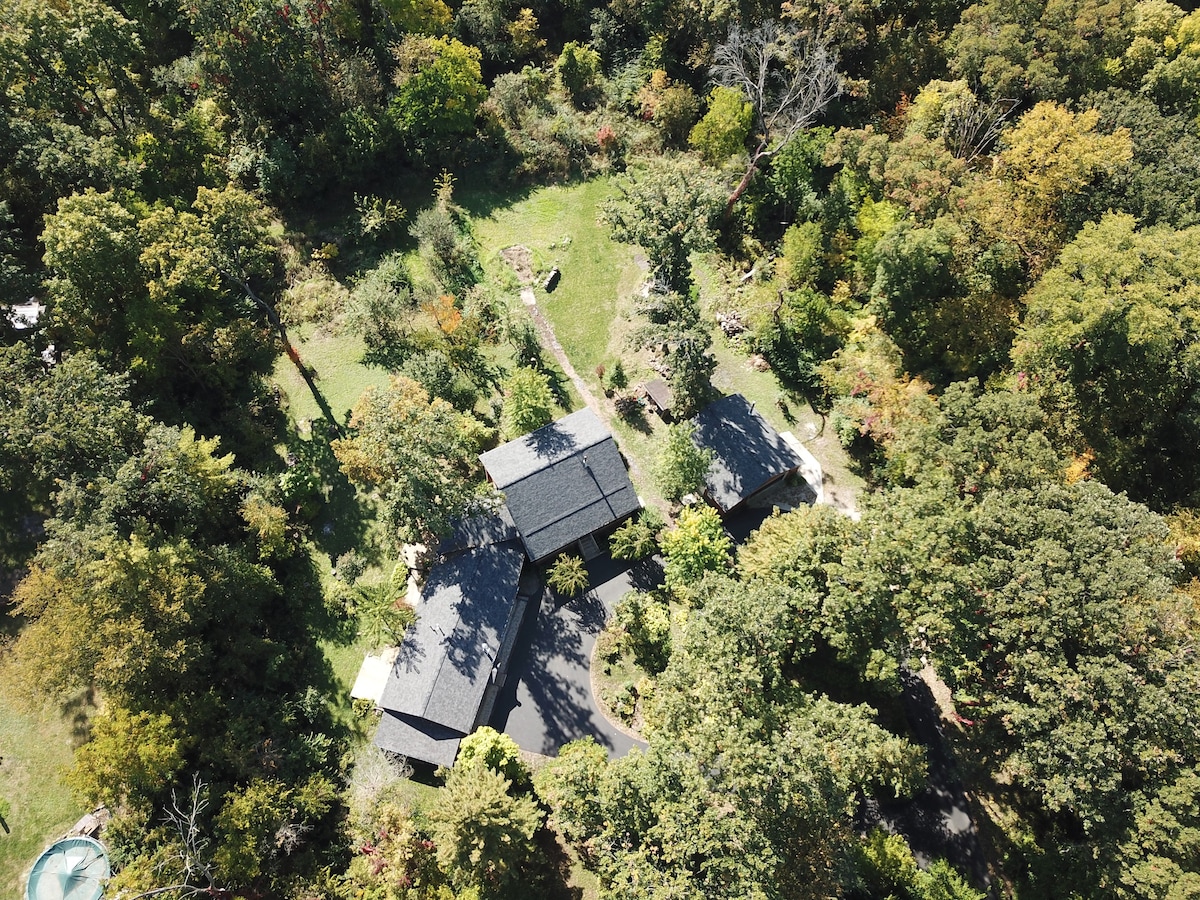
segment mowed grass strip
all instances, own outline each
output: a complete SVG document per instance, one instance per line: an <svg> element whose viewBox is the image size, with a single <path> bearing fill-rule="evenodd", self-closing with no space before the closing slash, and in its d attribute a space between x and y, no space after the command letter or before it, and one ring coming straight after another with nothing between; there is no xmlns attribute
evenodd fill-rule
<svg viewBox="0 0 1200 900"><path fill-rule="evenodd" d="M73 761L73 740L69 724L60 717L48 711L40 716L22 711L12 701L7 685L0 695L0 796L8 802L7 833L0 826L0 897L24 897L24 876L39 854L51 841L65 833L87 810L78 805L63 782L63 774Z"/></svg>

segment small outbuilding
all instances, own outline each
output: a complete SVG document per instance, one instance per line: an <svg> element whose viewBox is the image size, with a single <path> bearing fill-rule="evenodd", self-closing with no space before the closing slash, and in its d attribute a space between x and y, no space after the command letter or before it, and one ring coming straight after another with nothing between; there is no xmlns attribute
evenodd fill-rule
<svg viewBox="0 0 1200 900"><path fill-rule="evenodd" d="M586 408L479 456L493 485L504 493L506 506L530 560L538 564L576 543L586 559L598 554L597 536L617 526L640 508L640 502L612 435L593 412Z"/></svg>
<svg viewBox="0 0 1200 900"><path fill-rule="evenodd" d="M378 704L383 712L374 742L386 751L438 766L452 766L462 738L486 722L503 681L509 658L528 602L521 594L521 577L525 556L509 525L502 521L480 521L464 524L455 551L430 570L417 611L417 621L406 634L388 674Z"/></svg>
<svg viewBox="0 0 1200 900"><path fill-rule="evenodd" d="M639 393L646 403L653 408L664 422L672 422L672 415L673 395L667 382L662 377L643 383L640 387Z"/></svg>
<svg viewBox="0 0 1200 900"><path fill-rule="evenodd" d="M10 324L17 332L28 332L37 328L46 309L46 305L31 297L25 303L15 304L9 306L7 316Z"/></svg>
<svg viewBox="0 0 1200 900"><path fill-rule="evenodd" d="M734 394L711 403L694 417L693 441L699 448L711 450L715 459L706 476L705 497L723 514L727 514L741 507L748 499L798 470L803 463L801 456L766 420L743 395Z"/></svg>

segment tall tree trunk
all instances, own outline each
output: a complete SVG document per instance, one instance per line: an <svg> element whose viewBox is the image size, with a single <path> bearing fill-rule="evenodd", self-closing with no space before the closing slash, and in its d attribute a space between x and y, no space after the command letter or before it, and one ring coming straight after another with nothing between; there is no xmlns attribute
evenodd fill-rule
<svg viewBox="0 0 1200 900"><path fill-rule="evenodd" d="M728 198L724 213L724 220L727 221L731 218L734 207L751 184L763 160L771 155L764 140L751 155L746 171L738 184Z"/></svg>
<svg viewBox="0 0 1200 900"><path fill-rule="evenodd" d="M237 277L225 271L225 276L238 285L252 301L264 310L271 325L276 328L285 352L305 381L315 401L328 421L335 436L342 437L341 429L337 419L327 401L317 386L311 373L303 363L291 342L285 324L272 306L264 301L255 293L246 280Z"/></svg>

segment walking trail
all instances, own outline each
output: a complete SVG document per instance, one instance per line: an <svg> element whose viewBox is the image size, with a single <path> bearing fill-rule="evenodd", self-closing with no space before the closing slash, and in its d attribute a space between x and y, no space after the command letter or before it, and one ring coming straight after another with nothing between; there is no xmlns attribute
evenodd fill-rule
<svg viewBox="0 0 1200 900"><path fill-rule="evenodd" d="M571 381L589 409L612 431L612 414L607 405L597 397L576 371L557 338L551 324L538 307L533 289L525 285L521 290L520 295L523 302L528 309L537 329L541 343L551 353L562 370ZM626 461L633 473L643 482L647 480L646 475L636 460L631 455L625 455Z"/></svg>

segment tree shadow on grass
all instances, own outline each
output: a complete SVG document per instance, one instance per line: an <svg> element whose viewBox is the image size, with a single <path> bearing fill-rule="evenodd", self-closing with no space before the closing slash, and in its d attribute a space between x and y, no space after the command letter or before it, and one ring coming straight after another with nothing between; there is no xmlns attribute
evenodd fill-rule
<svg viewBox="0 0 1200 900"><path fill-rule="evenodd" d="M520 182L510 177L499 177L493 165L471 167L458 175L454 198L455 202L464 208L472 217L481 218L489 217L497 210L509 207L529 197L543 185L535 182Z"/></svg>
<svg viewBox="0 0 1200 900"><path fill-rule="evenodd" d="M325 423L319 420L313 423L312 436L306 440L293 433L287 443L289 463L299 476L311 475L315 492L302 502L302 512L310 506L314 507L311 516L313 543L335 563L341 555L355 549L372 564L380 564L381 552L370 538L370 530L376 516L374 505L359 493L343 472L331 446L332 437Z"/></svg>
<svg viewBox="0 0 1200 900"><path fill-rule="evenodd" d="M572 857L564 847L555 833L547 827L542 827L535 836L535 841L538 848L537 863L531 880L537 888L537 896L550 900L583 900L583 889L570 885L573 862Z"/></svg>
<svg viewBox="0 0 1200 900"><path fill-rule="evenodd" d="M640 403L625 407L618 412L619 419L625 424L642 435L649 436L653 435L653 429L649 421L644 407Z"/></svg>
<svg viewBox="0 0 1200 900"><path fill-rule="evenodd" d="M97 708L94 689L89 687L59 705L60 712L69 729L73 748L77 748L88 742L91 736L90 721Z"/></svg>

